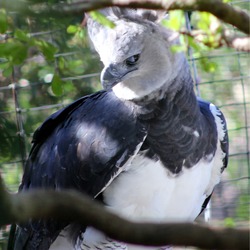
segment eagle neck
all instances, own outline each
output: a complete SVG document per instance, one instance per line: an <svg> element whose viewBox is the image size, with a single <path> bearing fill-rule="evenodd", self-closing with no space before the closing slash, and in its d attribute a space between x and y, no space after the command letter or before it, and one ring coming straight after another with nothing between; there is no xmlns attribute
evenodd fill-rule
<svg viewBox="0 0 250 250"><path fill-rule="evenodd" d="M204 122L192 85L187 81L178 83L180 87L175 93L176 94L166 92L164 98L156 100L150 103L140 104L138 108L139 111L138 118L143 123L148 124L148 136L141 150L147 150L149 156L155 159L160 159L165 166L174 174L180 173L184 166L188 168L195 164L198 160L202 158L202 155L191 155L191 152L196 152L197 147L204 147L200 145L204 138L203 129L204 131L206 125Z"/></svg>

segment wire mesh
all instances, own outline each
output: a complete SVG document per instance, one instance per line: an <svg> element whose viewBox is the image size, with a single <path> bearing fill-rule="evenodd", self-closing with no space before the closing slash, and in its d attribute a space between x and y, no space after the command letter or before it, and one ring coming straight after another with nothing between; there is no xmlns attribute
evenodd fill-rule
<svg viewBox="0 0 250 250"><path fill-rule="evenodd" d="M249 139L250 129L250 89L249 54L229 49L219 49L197 58L189 49L189 61L195 84L195 88L198 95L220 107L227 120L230 140L230 149L229 166L223 175L221 183L215 189L211 203L206 210L207 212L206 219L213 223L231 226L245 226L249 221L249 191L250 167L250 143ZM60 51L55 55L56 63L49 69L42 79L33 75L28 79L24 78L20 68L15 68L11 78L7 80L0 75L0 127L9 128L2 136L7 143L5 147L16 145L12 148L2 148L0 152L0 169L10 191L16 191L22 175L22 168L28 154L32 137L34 131L44 120L49 115L82 95L92 91L100 89L99 80L100 65L98 65L96 57L90 52L93 58L85 58L84 51L74 48L67 47L67 51ZM87 67L85 71L78 74L62 74L63 81L72 81L72 88L65 84L64 89L65 94L60 97L55 97L52 93L49 79L54 69L58 67L62 59L69 61L79 55L85 63L95 64L94 70ZM30 24L28 28L32 36L45 38L54 44L58 44L58 36L63 42L66 35L65 30L51 27L45 25L41 31L37 30ZM214 72L206 73L200 65L204 58L213 61L218 67ZM6 249L6 239L9 228L8 226L0 232L0 249ZM231 4L236 4L243 8L250 1L235 1ZM39 56L33 56L30 60L41 61L42 65L44 59ZM12 13L17 27L18 25L18 13ZM9 158L4 155L4 150L11 151ZM191 30L191 26L187 18L187 27Z"/></svg>

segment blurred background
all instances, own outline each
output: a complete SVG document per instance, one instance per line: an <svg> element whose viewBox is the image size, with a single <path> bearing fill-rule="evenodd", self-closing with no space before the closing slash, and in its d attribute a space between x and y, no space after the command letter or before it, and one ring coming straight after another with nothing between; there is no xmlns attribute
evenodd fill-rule
<svg viewBox="0 0 250 250"><path fill-rule="evenodd" d="M81 24L85 15L71 15L62 17L27 15L22 10L16 11L2 8L0 4L0 171L8 189L12 192L16 192L22 176L22 169L29 152L34 131L49 115L71 102L84 95L92 93L101 89L99 76L102 66L97 55L89 43L86 30ZM184 50L187 54L194 80L194 86L196 93L204 99L212 102L220 108L225 115L228 125L230 145L230 152L229 165L223 175L221 183L217 186L209 206L205 211L206 223L231 227L249 227L249 218L250 140L250 58L248 53L240 52L227 48L210 48L197 44L190 47L185 44L185 37L181 36L182 43L178 50ZM181 25L185 26L187 30L191 30L201 23L206 23L206 17L210 21L207 29L211 28L211 16L205 17L200 14L177 12L172 15L174 20L180 20L177 29ZM9 230L9 225L0 230L0 250L5 249ZM249 10L249 1L231 1L230 4ZM197 220L204 224L204 214Z"/></svg>

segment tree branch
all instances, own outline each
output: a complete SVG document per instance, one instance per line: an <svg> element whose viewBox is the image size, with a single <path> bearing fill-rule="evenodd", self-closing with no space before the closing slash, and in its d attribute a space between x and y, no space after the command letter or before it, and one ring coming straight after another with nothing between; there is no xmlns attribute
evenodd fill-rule
<svg viewBox="0 0 250 250"><path fill-rule="evenodd" d="M250 37L240 37L231 33L230 30L225 30L222 32L222 36L228 47L234 48L235 49L239 51L241 51L250 52Z"/></svg>
<svg viewBox="0 0 250 250"><path fill-rule="evenodd" d="M187 36L191 37L196 41L200 43L202 43L209 47L218 48L224 46L225 44L229 47L230 47L239 51L250 52L250 37L244 37L233 34L230 30L224 29L222 33L220 38L218 38L217 43L212 45L205 42L204 43L204 38L206 35L205 33L199 30L193 31L180 30L178 33Z"/></svg>
<svg viewBox="0 0 250 250"><path fill-rule="evenodd" d="M13 0L10 0L5 2L3 7L8 9L21 11L27 14L32 15L37 15L41 16L45 15L54 16L59 16L72 15L77 14L82 15L84 11L89 11L112 6L125 7L136 8L159 9L164 9L168 11L172 10L176 10L205 11L210 13L214 15L221 20L236 27L241 31L247 34L250 34L250 17L248 13L241 9L234 7L219 0L149 0L84 0L76 2L69 4L63 3L50 6L43 4L39 3L39 6L34 5L30 5L24 6L15 2L13 5Z"/></svg>
<svg viewBox="0 0 250 250"><path fill-rule="evenodd" d="M0 226L12 223L25 222L31 218L35 219L44 218L54 218L61 221L76 221L84 225L90 225L104 232L110 237L117 240L130 243L152 246L172 245L183 246L195 246L200 248L213 249L248 249L249 233L248 229L234 229L212 228L207 227L190 223L172 223L164 224L142 223L134 223L121 218L105 209L101 204L93 201L88 197L74 191L66 191L58 192L50 190L39 190L17 194L9 194L4 189L3 184L0 177Z"/></svg>
<svg viewBox="0 0 250 250"><path fill-rule="evenodd" d="M238 8L235 8L225 3L220 0L171 0L167 1L161 0L140 0L142 1L134 0L90 0L88 1L80 1L71 6L71 7L75 8L77 6L81 8L86 11L105 7L114 6L124 7L139 8L157 9L174 10L180 10L205 11L210 13L226 23L230 24L236 27L240 30L247 34L250 34L250 16L245 11Z"/></svg>

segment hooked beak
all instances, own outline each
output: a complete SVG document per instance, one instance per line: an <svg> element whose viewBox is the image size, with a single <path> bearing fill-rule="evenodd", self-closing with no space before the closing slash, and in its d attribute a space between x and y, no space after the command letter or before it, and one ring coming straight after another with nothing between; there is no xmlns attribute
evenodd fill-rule
<svg viewBox="0 0 250 250"><path fill-rule="evenodd" d="M114 65L112 63L109 67L105 67L102 71L101 76L101 81L102 85L105 90L109 90L110 89L118 83L122 81L127 74L137 69L137 68L130 69L119 67L119 70L116 69L118 68Z"/></svg>
<svg viewBox="0 0 250 250"><path fill-rule="evenodd" d="M101 75L101 82L104 89L106 90L110 89L121 80L122 76L115 70L111 68L111 66L108 67L103 69Z"/></svg>

